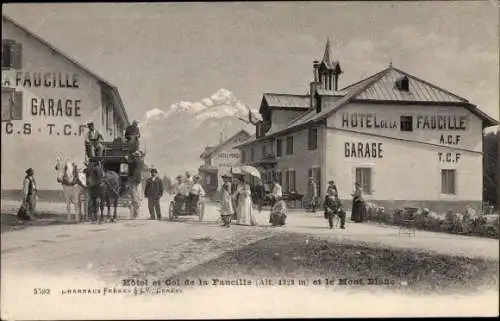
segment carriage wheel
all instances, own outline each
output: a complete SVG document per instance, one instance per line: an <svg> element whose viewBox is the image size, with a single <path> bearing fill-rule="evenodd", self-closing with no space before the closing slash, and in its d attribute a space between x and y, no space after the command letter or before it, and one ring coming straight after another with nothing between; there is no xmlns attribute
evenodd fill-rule
<svg viewBox="0 0 500 321"><path fill-rule="evenodd" d="M198 206L198 213L199 221L201 222L203 220L204 214L204 205L203 203L199 203Z"/></svg>
<svg viewBox="0 0 500 321"><path fill-rule="evenodd" d="M173 221L175 217L174 214L174 203L172 202L170 202L169 209L169 220Z"/></svg>

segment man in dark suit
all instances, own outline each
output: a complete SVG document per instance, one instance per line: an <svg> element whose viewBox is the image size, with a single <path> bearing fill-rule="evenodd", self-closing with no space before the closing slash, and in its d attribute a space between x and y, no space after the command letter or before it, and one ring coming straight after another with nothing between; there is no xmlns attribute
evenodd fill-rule
<svg viewBox="0 0 500 321"><path fill-rule="evenodd" d="M163 195L163 185L162 180L158 176L158 171L154 167L151 171L151 177L147 180L144 193L146 198L148 199L148 206L150 214L150 219L153 220L156 218L157 220L161 220L161 216L160 199Z"/></svg>
<svg viewBox="0 0 500 321"><path fill-rule="evenodd" d="M263 205L265 197L265 188L263 184L261 179L259 179L257 183L254 187L253 192L254 199L254 203L257 204L258 211L261 212Z"/></svg>

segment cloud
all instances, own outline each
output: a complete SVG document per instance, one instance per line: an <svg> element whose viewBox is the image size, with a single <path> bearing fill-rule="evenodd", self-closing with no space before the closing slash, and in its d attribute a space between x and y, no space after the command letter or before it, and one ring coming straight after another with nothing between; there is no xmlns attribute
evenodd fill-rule
<svg viewBox="0 0 500 321"><path fill-rule="evenodd" d="M210 118L236 117L245 120L249 120L249 113L252 113L253 119L262 119L256 110L252 110L249 108L242 102L237 99L231 91L221 88L208 98L204 98L198 101L193 102L189 101L181 101L170 106L168 110L164 111L158 109L154 109L146 112L145 117L146 121L162 117L166 118L174 114L186 115L190 115L196 120L201 122Z"/></svg>

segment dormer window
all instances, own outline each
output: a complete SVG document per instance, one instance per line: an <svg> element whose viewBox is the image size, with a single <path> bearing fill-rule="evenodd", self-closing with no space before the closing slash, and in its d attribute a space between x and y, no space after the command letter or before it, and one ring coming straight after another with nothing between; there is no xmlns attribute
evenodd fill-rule
<svg viewBox="0 0 500 321"><path fill-rule="evenodd" d="M396 81L396 88L401 91L405 91L408 92L409 90L409 80L407 76L404 76L400 78Z"/></svg>

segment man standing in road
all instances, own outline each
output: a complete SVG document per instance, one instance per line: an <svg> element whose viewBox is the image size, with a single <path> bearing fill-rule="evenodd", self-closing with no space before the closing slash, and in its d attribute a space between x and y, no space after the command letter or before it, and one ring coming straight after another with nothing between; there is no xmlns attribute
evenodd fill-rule
<svg viewBox="0 0 500 321"><path fill-rule="evenodd" d="M279 183L278 179L275 178L273 181L273 185L271 194L272 198L272 202L271 206L275 206L274 205L279 197L280 199L283 197L282 192L282 188L280 184Z"/></svg>
<svg viewBox="0 0 500 321"><path fill-rule="evenodd" d="M150 214L150 219L153 220L156 218L157 220L161 220L161 214L160 199L163 195L163 185L162 181L158 176L158 172L154 167L151 171L151 177L147 180L145 188L145 196L148 200L148 206Z"/></svg>
<svg viewBox="0 0 500 321"><path fill-rule="evenodd" d="M312 213L315 213L316 209L317 197L318 197L317 192L317 185L315 181L314 182L314 177L310 177L308 187L308 193L307 197L309 202L308 206Z"/></svg>
<svg viewBox="0 0 500 321"><path fill-rule="evenodd" d="M254 188L253 194L254 198L254 203L258 205L257 206L259 213L260 213L262 209L265 196L265 189L261 179L258 179L257 183Z"/></svg>

